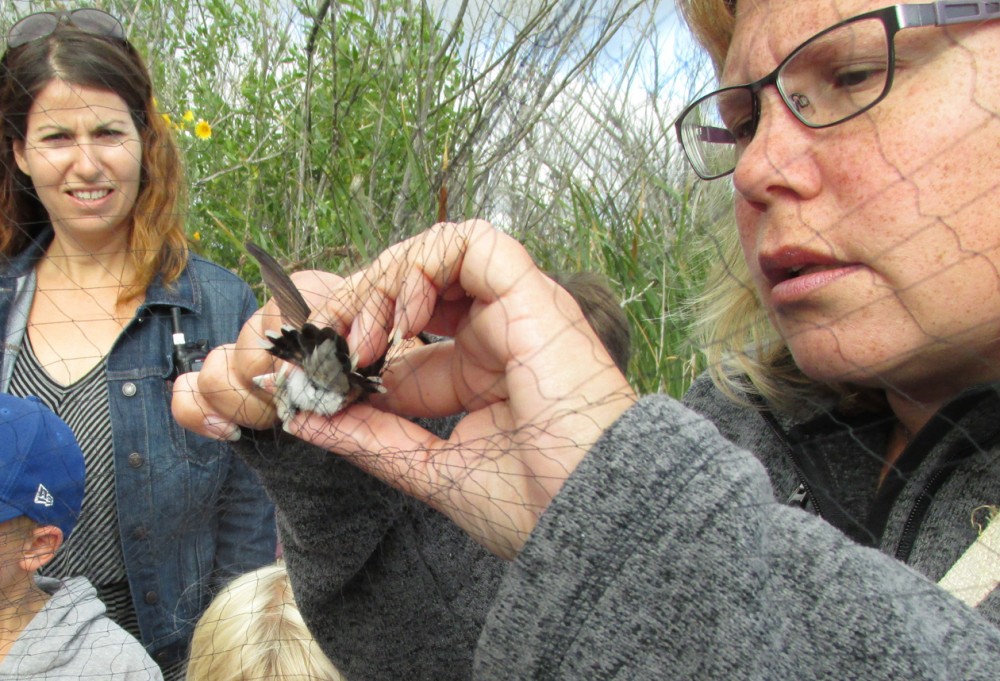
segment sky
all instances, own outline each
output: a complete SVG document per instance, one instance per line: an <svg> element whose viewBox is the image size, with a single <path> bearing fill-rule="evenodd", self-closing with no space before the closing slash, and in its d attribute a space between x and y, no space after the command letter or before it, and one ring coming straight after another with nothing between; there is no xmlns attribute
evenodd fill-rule
<svg viewBox="0 0 1000 681"><path fill-rule="evenodd" d="M691 94L705 88L706 71L701 71L701 82L692 82L694 75L686 65L696 51L686 28L678 17L673 0L643 1L633 24L645 23L651 10L657 28L658 44L646 46L645 67L642 71L642 78L633 84L629 97L638 104L652 96L660 97L662 106L669 110L675 110L694 97ZM527 0L468 0L465 22L467 26L474 26L484 11L512 11L528 5ZM611 80L618 77L616 57L632 46L621 44L635 35L624 29L605 49L598 64L606 69L606 77ZM447 23L452 23L463 0L427 0L431 7ZM577 0L563 0L568 4Z"/></svg>

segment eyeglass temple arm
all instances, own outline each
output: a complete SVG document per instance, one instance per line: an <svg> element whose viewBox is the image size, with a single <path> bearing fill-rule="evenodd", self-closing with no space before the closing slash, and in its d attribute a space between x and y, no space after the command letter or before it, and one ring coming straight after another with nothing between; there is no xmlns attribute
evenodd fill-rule
<svg viewBox="0 0 1000 681"><path fill-rule="evenodd" d="M899 28L927 26L940 26L989 20L1000 17L1000 0L982 0L978 1L960 0L943 0L938 2L915 4L896 5Z"/></svg>

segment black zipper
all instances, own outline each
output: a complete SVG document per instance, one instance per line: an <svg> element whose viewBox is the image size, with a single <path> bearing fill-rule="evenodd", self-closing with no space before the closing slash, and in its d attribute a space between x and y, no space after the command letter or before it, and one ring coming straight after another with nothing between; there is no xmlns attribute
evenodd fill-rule
<svg viewBox="0 0 1000 681"><path fill-rule="evenodd" d="M830 497L819 494L809 481L811 470L816 480L821 480L821 473L812 466L812 462L805 458L803 452L790 441L790 436L781 426L772 412L766 409L760 412L765 421L778 438L787 454L799 481L799 487L786 499L786 505L795 505L808 510L808 502L812 503L816 513L828 523L864 546L876 546L876 536L865 525L849 517L839 505Z"/></svg>
<svg viewBox="0 0 1000 681"><path fill-rule="evenodd" d="M934 496L969 453L960 449L951 454L930 477L913 504L905 522L894 554L897 559L905 563L909 560L919 529L932 503Z"/></svg>
<svg viewBox="0 0 1000 681"><path fill-rule="evenodd" d="M909 559L922 523L932 504L935 495L953 473L970 454L968 443L964 447L956 443L926 482L911 506L899 538L894 555L900 561L906 563ZM936 415L911 443L904 461L907 469L918 465L933 448L932 443L940 442L954 426L982 397L982 391L974 390L957 398ZM811 501L819 515L835 527L841 527L831 516L808 482L801 453L789 442L787 434L774 415L760 400L760 414L770 429L777 437L792 463L799 481L799 486L786 500L786 504L806 507L807 502ZM885 515L877 531L871 526L872 516L863 528L873 537L883 536ZM882 512L887 515L901 488L882 501ZM1000 431L978 441L978 446L991 446L1000 439ZM924 454L913 456L921 449Z"/></svg>
<svg viewBox="0 0 1000 681"><path fill-rule="evenodd" d="M908 562L923 521L929 511L935 495L959 466L971 455L970 446L980 447L993 447L999 436L995 433L986 437L981 437L974 443L953 443L924 485L912 505L905 521L893 555L901 562ZM903 460L908 469L915 468L952 429L989 391L973 390L957 398L934 416L917 435L904 454ZM915 461L911 450L924 452Z"/></svg>
<svg viewBox="0 0 1000 681"><path fill-rule="evenodd" d="M809 493L805 484L801 482L800 483L794 492L790 495L786 501L786 505L795 506L805 509L809 500Z"/></svg>
<svg viewBox="0 0 1000 681"><path fill-rule="evenodd" d="M929 509L931 498L929 490L933 483L942 475L940 470L934 474L929 482L921 491L911 509L904 524L903 529L896 547L895 556L897 560L906 563L913 548L918 530L926 513Z"/></svg>
<svg viewBox="0 0 1000 681"><path fill-rule="evenodd" d="M799 486L785 502L789 505L796 505L802 508L807 508L807 502L811 501L821 516L823 516L822 510L808 482L801 471L801 460L797 452L787 440L787 435L774 416L769 410L762 410L760 413L765 422L778 439L788 455L792 463L799 481Z"/></svg>

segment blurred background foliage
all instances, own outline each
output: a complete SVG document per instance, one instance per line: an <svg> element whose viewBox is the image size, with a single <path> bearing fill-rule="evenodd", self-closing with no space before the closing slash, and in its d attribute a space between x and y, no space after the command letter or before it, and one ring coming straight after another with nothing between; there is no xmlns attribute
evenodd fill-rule
<svg viewBox="0 0 1000 681"><path fill-rule="evenodd" d="M154 74L159 108L172 124L185 156L190 192L187 221L192 248L244 276L263 297L256 265L246 258L241 243L250 238L274 253L289 269L321 268L346 274L390 244L443 219L487 218L522 241L542 267L551 270L592 270L604 273L618 292L633 328L634 355L628 376L638 391L682 393L700 367L700 357L688 338L685 304L701 284L706 263L705 226L727 217L721 195L730 190L696 182L678 155L670 123L685 100L710 77L708 66L684 38L667 0L453 0L445 13L432 0L111 0L92 4L118 16ZM77 7L77 3L7 0L0 9L0 24L5 30L19 17L35 11Z"/></svg>

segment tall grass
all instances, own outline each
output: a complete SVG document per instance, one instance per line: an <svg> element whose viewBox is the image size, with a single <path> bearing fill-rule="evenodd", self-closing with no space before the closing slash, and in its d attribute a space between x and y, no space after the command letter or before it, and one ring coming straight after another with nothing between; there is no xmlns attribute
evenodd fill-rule
<svg viewBox="0 0 1000 681"><path fill-rule="evenodd" d="M702 286L708 265L704 247L703 219L695 208L705 187L691 183L681 191L653 178L646 191L659 193L674 206L669 213L643 210L643 191L632 205L623 207L579 186L575 187L567 199L571 217L562 228L563 240L553 243L529 234L522 235L522 240L535 255L540 265L549 270L588 270L604 273L621 295L623 308L630 322L633 341L633 351L628 373L629 380L640 393L663 392L676 396L682 395L703 367L702 357L690 333L692 314L690 303Z"/></svg>
<svg viewBox="0 0 1000 681"><path fill-rule="evenodd" d="M656 0L495 0L480 4L480 13L445 21L420 0L109 0L95 4L120 17L154 73L160 110L171 122L184 153L191 190L187 221L192 247L255 282L257 267L244 256L242 242L249 238L267 247L290 268L318 267L346 272L369 260L384 247L439 220L486 217L524 241L543 268L603 271L620 290L636 343L629 375L637 390L682 393L701 365L689 339L685 303L700 285L705 267L693 246L706 220L697 207L704 191L677 160L669 120L706 67L688 51L669 56L659 53L674 27ZM0 5L0 29L29 12L61 7L63 2L42 0ZM199 120L211 127L211 137L195 134Z"/></svg>

